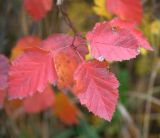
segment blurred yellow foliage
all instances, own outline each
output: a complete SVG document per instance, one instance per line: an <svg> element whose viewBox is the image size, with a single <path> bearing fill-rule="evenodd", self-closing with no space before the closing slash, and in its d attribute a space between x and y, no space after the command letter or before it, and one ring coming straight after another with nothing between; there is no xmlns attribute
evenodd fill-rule
<svg viewBox="0 0 160 138"><path fill-rule="evenodd" d="M95 6L93 8L94 11L97 15L106 17L106 18L110 19L112 16L107 10L105 6L105 4L106 0L94 0Z"/></svg>
<svg viewBox="0 0 160 138"><path fill-rule="evenodd" d="M86 56L85 58L87 61L93 59L92 55L91 54L91 49L89 44L88 43L88 48L89 52Z"/></svg>
<svg viewBox="0 0 160 138"><path fill-rule="evenodd" d="M104 120L96 116L94 116L92 115L89 119L92 124L96 126L97 125L101 124L103 121Z"/></svg>
<svg viewBox="0 0 160 138"><path fill-rule="evenodd" d="M156 35L160 35L160 20L154 20L156 21L152 22L151 27L151 33Z"/></svg>
<svg viewBox="0 0 160 138"><path fill-rule="evenodd" d="M147 50L143 48L141 48L140 51L141 55L147 55Z"/></svg>
<svg viewBox="0 0 160 138"><path fill-rule="evenodd" d="M95 19L93 17L94 13L91 7L91 5L86 2L84 1L86 0L76 0L71 2L67 11L69 15L69 16L73 23L76 29L84 35L89 29L92 23L93 25L95 21ZM77 6L78 4L78 8L77 10Z"/></svg>
<svg viewBox="0 0 160 138"><path fill-rule="evenodd" d="M142 56L139 58L138 59L136 62L136 66L135 70L138 75L140 76L144 76L151 71L151 66L150 68L149 64L150 66L152 61L150 61L150 57L146 55L147 56Z"/></svg>

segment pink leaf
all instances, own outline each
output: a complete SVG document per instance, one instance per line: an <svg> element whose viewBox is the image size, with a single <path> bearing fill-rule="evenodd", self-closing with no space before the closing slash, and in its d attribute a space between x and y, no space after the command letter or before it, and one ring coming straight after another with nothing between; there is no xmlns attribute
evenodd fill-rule
<svg viewBox="0 0 160 138"><path fill-rule="evenodd" d="M139 48L141 48L141 47L149 50L153 50L147 41L144 37L141 32L135 29L135 25L133 23L127 22L122 21L116 18L109 22L107 22L97 23L92 31L87 34L87 40L89 41L91 49L91 53L96 59L100 60L101 57L104 57L106 60L111 61L117 61L128 60L132 58L135 58L139 53Z"/></svg>
<svg viewBox="0 0 160 138"><path fill-rule="evenodd" d="M35 21L41 20L47 13L49 11L52 9L53 1L54 0L23 0L23 3L24 7L26 10Z"/></svg>
<svg viewBox="0 0 160 138"><path fill-rule="evenodd" d="M113 25L111 26L120 27L126 29L127 29L131 32L132 36L133 34L134 36L138 41L140 47L143 48L147 49L148 50L153 50L153 49L150 45L145 37L144 37L142 32L136 28L136 24L132 22L129 22L123 21L117 18L114 19L109 23Z"/></svg>
<svg viewBox="0 0 160 138"><path fill-rule="evenodd" d="M82 63L77 69L74 75L75 81L76 79L75 93L80 101L80 103L84 105L92 112L96 115L109 121L111 121L113 114L114 110L115 112L115 107L117 103L118 95L118 88L119 84L116 78L113 73L111 73L106 69L104 64L99 62L93 61L91 61L87 63Z"/></svg>
<svg viewBox="0 0 160 138"><path fill-rule="evenodd" d="M36 93L32 96L30 97L26 97L28 98L24 99L23 103L25 111L28 113L37 113L42 111L48 108L53 106L55 100L54 93L54 92L50 86L48 86L44 91L43 93Z"/></svg>
<svg viewBox="0 0 160 138"><path fill-rule="evenodd" d="M142 14L143 10L142 7L141 0L106 0L106 6L108 11L116 15L121 19L129 21L134 21L138 24L140 24L142 20Z"/></svg>
<svg viewBox="0 0 160 138"><path fill-rule="evenodd" d="M48 83L48 82L53 83L55 83L57 79L57 77L53 62L51 53L48 51L37 47L27 48L24 54L23 54L12 63L9 74L9 97L12 98L22 98L32 95L38 91L41 92L44 90Z"/></svg>

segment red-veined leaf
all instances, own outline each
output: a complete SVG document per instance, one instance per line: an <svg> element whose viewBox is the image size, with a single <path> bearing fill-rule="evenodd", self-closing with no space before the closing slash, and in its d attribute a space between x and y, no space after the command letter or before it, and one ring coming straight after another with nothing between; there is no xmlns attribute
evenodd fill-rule
<svg viewBox="0 0 160 138"><path fill-rule="evenodd" d="M140 48L144 48L150 50L152 50L151 46L149 44L140 31L136 30L134 24L129 22L125 22L116 18L109 22L107 22L97 23L92 31L87 34L87 40L89 41L91 49L91 52L92 56L99 60L101 60L105 59L109 61L117 61L128 60L132 58L135 58L140 52L139 53Z"/></svg>
<svg viewBox="0 0 160 138"><path fill-rule="evenodd" d="M112 24L112 26L116 28L116 27L120 27L126 29L127 29L131 32L132 36L133 34L134 36L138 41L140 47L148 50L153 50L153 49L150 45L145 37L144 37L142 32L136 28L136 24L132 22L129 22L123 21L117 18L113 19L110 23Z"/></svg>
<svg viewBox="0 0 160 138"><path fill-rule="evenodd" d="M120 19L129 21L133 21L139 24L141 23L142 19L142 15L143 11L142 7L141 0L106 0L106 6L108 11L118 16Z"/></svg>
<svg viewBox="0 0 160 138"><path fill-rule="evenodd" d="M37 21L42 19L47 13L49 11L52 9L53 1L54 0L23 0L23 4L25 9L33 19Z"/></svg>
<svg viewBox="0 0 160 138"><path fill-rule="evenodd" d="M42 111L50 107L52 107L55 101L54 92L50 86L49 86L41 93L36 93L32 96L30 97L26 97L28 98L24 99L23 104L24 108L27 113L37 113Z"/></svg>
<svg viewBox="0 0 160 138"><path fill-rule="evenodd" d="M10 69L9 76L9 97L12 98L22 98L32 95L38 91L41 92L44 90L48 83L48 82L53 83L55 83L57 79L57 77L55 69L53 62L52 55L49 51L36 47L34 47L26 49L24 53L14 61L13 61L12 65Z"/></svg>
<svg viewBox="0 0 160 138"><path fill-rule="evenodd" d="M119 84L116 78L113 73L110 72L106 70L105 64L97 61L91 61L87 63L82 63L77 69L74 75L75 81L76 79L75 93L80 101L81 104L86 106L88 109L88 110L92 112L96 115L109 121L111 121L113 114L114 110L115 112L115 107L117 103L118 95L118 88Z"/></svg>
<svg viewBox="0 0 160 138"><path fill-rule="evenodd" d="M83 59L88 52L87 48L85 44L85 40L83 39L79 36L75 36L75 38L72 37L64 34L54 34L52 35L42 43L42 47L48 50L51 50L54 54L54 60L57 73L58 77L58 86L61 88L65 88L69 89L73 86L74 82L73 77L73 73L77 67L78 65Z"/></svg>

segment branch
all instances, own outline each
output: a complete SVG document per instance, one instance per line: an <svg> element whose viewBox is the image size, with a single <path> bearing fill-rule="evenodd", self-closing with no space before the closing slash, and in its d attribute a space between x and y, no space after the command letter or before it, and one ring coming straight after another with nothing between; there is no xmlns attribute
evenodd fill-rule
<svg viewBox="0 0 160 138"><path fill-rule="evenodd" d="M146 95L141 93L142 92L135 92L128 95L129 96L133 98L138 98L144 100L150 101L150 102L155 104L159 106L160 106L160 100L159 99L154 97L150 95Z"/></svg>
<svg viewBox="0 0 160 138"><path fill-rule="evenodd" d="M77 31L74 26L67 13L68 12L64 12L66 11L64 10L62 5L63 5L64 0L57 0L57 4L59 11L62 15L63 16L66 23L67 25L68 23L68 25L72 30L75 35L77 32Z"/></svg>
<svg viewBox="0 0 160 138"><path fill-rule="evenodd" d="M140 138L140 133L134 122L131 117L129 113L125 107L120 103L118 104L118 108L121 114L124 121L128 127L129 130L131 134L134 138Z"/></svg>
<svg viewBox="0 0 160 138"><path fill-rule="evenodd" d="M148 90L147 94L148 93L147 95L149 96L149 99L146 104L145 114L144 121L144 126L143 130L144 138L148 138L149 131L150 119L151 105L151 98L153 94L153 89L154 85L158 70L160 67L160 62L157 63L156 62L153 68L153 70L150 77Z"/></svg>
<svg viewBox="0 0 160 138"><path fill-rule="evenodd" d="M57 0L56 6L57 5L58 6L62 5L63 1L64 0Z"/></svg>

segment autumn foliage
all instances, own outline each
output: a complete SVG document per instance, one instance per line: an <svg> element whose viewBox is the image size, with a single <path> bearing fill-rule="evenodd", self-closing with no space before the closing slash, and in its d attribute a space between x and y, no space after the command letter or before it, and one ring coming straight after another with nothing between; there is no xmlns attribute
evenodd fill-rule
<svg viewBox="0 0 160 138"><path fill-rule="evenodd" d="M50 107L60 119L67 124L76 124L79 110L69 99L66 94L70 93L74 97L91 112L95 115L108 121L111 121L117 105L119 96L118 87L120 85L116 76L110 69L110 63L133 59L139 55L142 48L148 50L153 50L149 43L140 30L137 25L142 22L142 14L143 12L140 0L136 0L132 1L128 0L107 0L105 3L106 10L117 17L110 20L96 23L93 29L89 30L84 37L81 33L75 31L69 21L69 25L75 34L72 35L61 33L55 33L42 40L42 39L37 36L33 36L31 35L22 37L17 43L15 48L13 49L11 57L11 63L9 63L8 59L2 55L0 55L0 107L3 107L4 99L9 100L18 99L22 100L21 106L26 113L35 113L40 112ZM52 8L54 5L52 0L23 0L23 5L27 13L37 22L43 19ZM57 95L51 87L57 87L59 90ZM90 54L89 60L85 57ZM66 116L63 112L69 113ZM64 13L62 9L62 14Z"/></svg>

